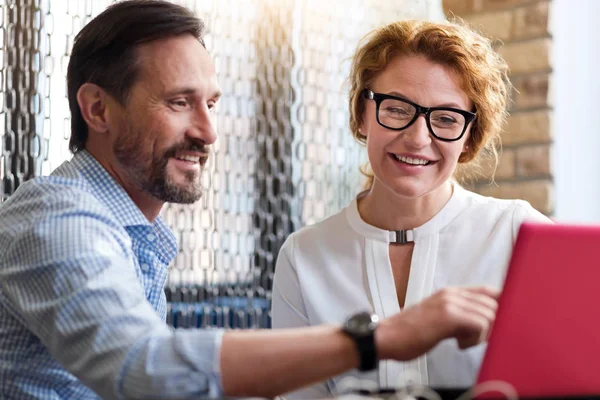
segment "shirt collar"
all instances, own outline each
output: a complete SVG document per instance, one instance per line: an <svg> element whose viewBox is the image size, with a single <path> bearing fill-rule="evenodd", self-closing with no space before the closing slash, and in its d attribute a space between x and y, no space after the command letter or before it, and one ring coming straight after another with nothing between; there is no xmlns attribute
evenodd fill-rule
<svg viewBox="0 0 600 400"><path fill-rule="evenodd" d="M122 187L115 179L90 153L85 150L76 152L71 161L84 177L91 187L93 192L97 199L101 201L124 227L144 225L148 226L152 225Z"/></svg>
<svg viewBox="0 0 600 400"><path fill-rule="evenodd" d="M115 179L90 153L85 150L81 150L76 153L71 161L74 167L80 172L92 189L94 194L110 211L121 224L124 228L141 227L148 229L152 229L159 235L159 243L158 241L159 253L167 263L174 259L177 253L177 242L176 237L160 215L151 223L133 201L124 189Z"/></svg>

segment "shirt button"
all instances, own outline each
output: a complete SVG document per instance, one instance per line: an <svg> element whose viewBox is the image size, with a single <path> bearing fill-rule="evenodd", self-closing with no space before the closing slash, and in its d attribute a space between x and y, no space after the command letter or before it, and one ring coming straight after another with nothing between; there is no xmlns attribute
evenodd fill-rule
<svg viewBox="0 0 600 400"><path fill-rule="evenodd" d="M142 265L140 266L142 270L147 271L149 269L149 265L145 263L142 263L144 264L140 264Z"/></svg>
<svg viewBox="0 0 600 400"><path fill-rule="evenodd" d="M147 236L147 240L151 242L153 242L156 238L157 237L153 234L148 234Z"/></svg>

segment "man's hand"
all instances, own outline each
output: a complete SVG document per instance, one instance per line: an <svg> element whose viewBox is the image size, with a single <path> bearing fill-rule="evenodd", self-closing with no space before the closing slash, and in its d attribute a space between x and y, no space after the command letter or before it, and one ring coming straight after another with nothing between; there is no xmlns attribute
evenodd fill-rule
<svg viewBox="0 0 600 400"><path fill-rule="evenodd" d="M495 317L499 292L488 287L452 287L443 289L419 303L381 322L376 331L375 338L379 359L393 359L403 361L412 359L425 353L434 347L442 340L455 337L460 348L464 349L481 343L487 339Z"/></svg>
<svg viewBox="0 0 600 400"><path fill-rule="evenodd" d="M221 351L222 382L225 395L243 397L272 397L331 377L358 366L359 362L355 344L339 327L322 325L317 327L263 331L229 331L223 337ZM446 338L456 338L461 348L472 346L484 341L494 320L497 302L498 291L479 286L478 288L447 288L387 319L381 321L375 332L375 338L379 359L409 360L422 355Z"/></svg>

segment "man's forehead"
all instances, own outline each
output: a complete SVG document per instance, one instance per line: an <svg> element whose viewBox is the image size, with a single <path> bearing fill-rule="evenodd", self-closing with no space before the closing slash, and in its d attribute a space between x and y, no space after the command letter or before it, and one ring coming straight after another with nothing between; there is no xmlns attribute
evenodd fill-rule
<svg viewBox="0 0 600 400"><path fill-rule="evenodd" d="M165 66L171 68L181 67L196 64L204 68L210 69L214 69L214 64L208 52L196 37L187 34L153 41L139 45L138 50L138 55L144 63L153 64L157 66Z"/></svg>
<svg viewBox="0 0 600 400"><path fill-rule="evenodd" d="M166 91L171 87L184 85L188 87L202 86L214 92L218 91L218 87L215 67L209 53L199 41L191 35L183 35L142 44L139 48L138 54L140 58L140 71L152 86L158 85L164 87Z"/></svg>

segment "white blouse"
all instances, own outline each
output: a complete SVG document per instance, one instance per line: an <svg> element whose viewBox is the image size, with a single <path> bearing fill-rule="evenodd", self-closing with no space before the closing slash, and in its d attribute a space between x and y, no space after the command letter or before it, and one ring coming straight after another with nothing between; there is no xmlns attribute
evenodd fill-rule
<svg viewBox="0 0 600 400"><path fill-rule="evenodd" d="M389 255L389 243L394 240L390 232L370 225L361 219L355 199L343 210L321 222L293 233L285 242L278 257L273 287L272 320L273 328L299 327L329 323L341 324L351 314L366 310L374 312L384 319L400 311ZM503 200L481 196L455 185L453 195L441 211L425 224L413 230L414 245L405 303L406 307L419 302L443 287L457 285L472 285L485 284L501 288L519 226L524 221L549 222L548 218L537 211L527 202L519 200ZM401 387L411 383L439 387L463 388L473 385L486 345L481 345L461 351L454 340L445 340L425 355L409 362L381 361L377 372L361 373L355 370L314 386L289 394L286 398L316 398L339 394L335 388L344 377L352 376L372 381L382 388Z"/></svg>

